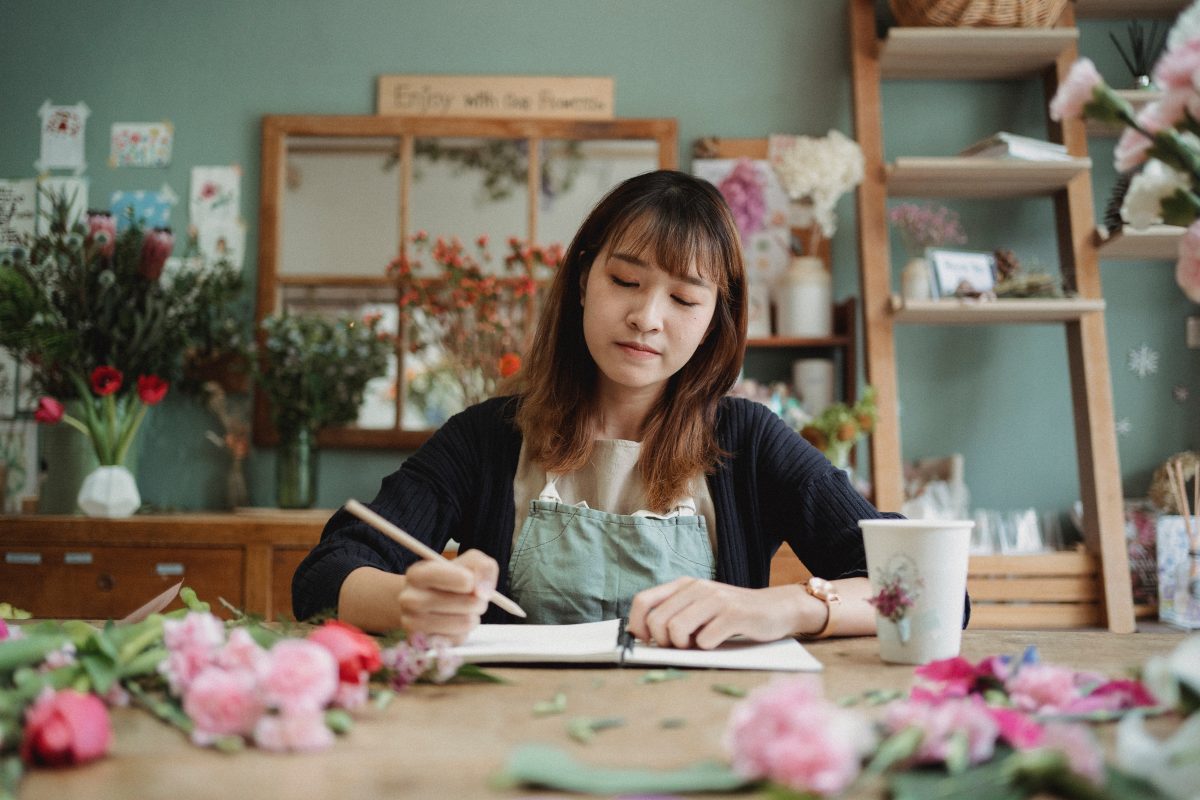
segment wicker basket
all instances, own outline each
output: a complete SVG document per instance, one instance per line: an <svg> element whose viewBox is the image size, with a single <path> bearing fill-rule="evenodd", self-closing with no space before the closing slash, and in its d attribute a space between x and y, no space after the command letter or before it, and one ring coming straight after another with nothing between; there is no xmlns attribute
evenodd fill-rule
<svg viewBox="0 0 1200 800"><path fill-rule="evenodd" d="M1049 27L1054 26L1069 0L888 0L898 24L905 26L1002 27Z"/></svg>

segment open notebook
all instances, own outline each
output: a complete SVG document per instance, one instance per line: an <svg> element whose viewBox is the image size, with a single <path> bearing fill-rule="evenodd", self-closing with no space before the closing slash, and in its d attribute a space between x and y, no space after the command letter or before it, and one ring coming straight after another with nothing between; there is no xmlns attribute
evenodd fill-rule
<svg viewBox="0 0 1200 800"><path fill-rule="evenodd" d="M797 640L789 638L767 643L731 640L714 650L677 649L637 643L627 648L622 648L623 620L614 619L598 622L564 625L515 624L509 625L480 625L464 643L451 650L469 663L572 663L632 665L782 671L820 671L823 667Z"/></svg>

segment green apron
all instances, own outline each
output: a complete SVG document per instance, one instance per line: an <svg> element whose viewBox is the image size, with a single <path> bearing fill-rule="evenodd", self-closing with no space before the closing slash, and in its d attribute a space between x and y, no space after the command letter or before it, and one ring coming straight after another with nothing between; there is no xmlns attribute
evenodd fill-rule
<svg viewBox="0 0 1200 800"><path fill-rule="evenodd" d="M555 484L557 476L550 476L538 499L530 501L530 509L509 562L510 587L513 598L528 614L527 623L564 624L596 621L627 616L634 594L682 576L711 579L715 576L714 558L704 518L697 514L694 500L686 498L664 517L643 510L627 516L589 508L585 502L570 506L562 501Z"/></svg>

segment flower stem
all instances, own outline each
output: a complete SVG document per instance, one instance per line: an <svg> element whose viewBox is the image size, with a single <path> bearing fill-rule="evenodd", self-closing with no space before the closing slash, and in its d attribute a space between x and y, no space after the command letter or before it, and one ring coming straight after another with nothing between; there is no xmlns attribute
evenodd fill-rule
<svg viewBox="0 0 1200 800"><path fill-rule="evenodd" d="M137 431L147 412L147 406L140 403L138 411L124 432L117 446L116 459L116 463L120 464L124 463L127 452Z"/></svg>
<svg viewBox="0 0 1200 800"><path fill-rule="evenodd" d="M118 464L120 460L115 460L116 439L119 428L118 424L116 403L113 393L104 397L104 405L107 422L107 427L105 439L105 447L109 460L102 460L102 464L109 465Z"/></svg>

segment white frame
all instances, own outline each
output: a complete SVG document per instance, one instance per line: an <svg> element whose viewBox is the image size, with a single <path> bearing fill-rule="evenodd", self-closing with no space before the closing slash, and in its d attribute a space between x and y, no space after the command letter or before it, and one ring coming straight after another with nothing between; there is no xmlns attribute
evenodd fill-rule
<svg viewBox="0 0 1200 800"><path fill-rule="evenodd" d="M965 251L930 248L925 253L933 274L933 287L936 297L954 297L956 288L964 281L968 282L976 292L986 292L994 290L996 284L995 273L995 258L993 253L978 251Z"/></svg>

